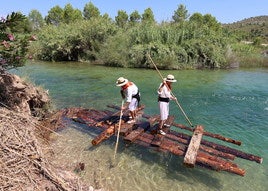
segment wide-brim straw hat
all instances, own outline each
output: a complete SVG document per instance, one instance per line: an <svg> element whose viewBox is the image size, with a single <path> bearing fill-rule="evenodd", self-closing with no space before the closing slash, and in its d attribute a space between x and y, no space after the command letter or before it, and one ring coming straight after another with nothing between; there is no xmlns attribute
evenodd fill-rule
<svg viewBox="0 0 268 191"><path fill-rule="evenodd" d="M169 74L169 76L168 74L166 78L164 78L165 81L172 82L177 82L177 81L174 77L173 75Z"/></svg>
<svg viewBox="0 0 268 191"><path fill-rule="evenodd" d="M125 77L122 77L118 78L116 82L116 86L123 86L127 84L128 83L128 79L124 78Z"/></svg>

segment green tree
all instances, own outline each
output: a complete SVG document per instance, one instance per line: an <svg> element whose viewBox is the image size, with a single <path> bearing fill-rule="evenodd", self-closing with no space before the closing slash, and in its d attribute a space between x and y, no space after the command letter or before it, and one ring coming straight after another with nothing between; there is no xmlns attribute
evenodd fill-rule
<svg viewBox="0 0 268 191"><path fill-rule="evenodd" d="M83 19L82 12L78 9L74 9L70 3L69 3L66 5L65 6L63 10L63 16L64 22L68 24L69 23L71 23L77 20L81 20Z"/></svg>
<svg viewBox="0 0 268 191"><path fill-rule="evenodd" d="M132 24L138 23L141 19L141 16L137 10L136 10L130 14L129 19Z"/></svg>
<svg viewBox="0 0 268 191"><path fill-rule="evenodd" d="M142 15L142 22L153 23L155 22L155 20L153 12L151 9L152 8L148 8L146 9L145 9L143 14Z"/></svg>
<svg viewBox="0 0 268 191"><path fill-rule="evenodd" d="M177 9L178 10L174 11L174 16L173 14L172 19L175 20L173 21L177 23L182 22L188 19L189 16L188 11L186 8L187 7L182 4L180 4Z"/></svg>
<svg viewBox="0 0 268 191"><path fill-rule="evenodd" d="M202 25L203 21L203 17L201 13L194 13L194 14L190 16L189 20L190 22L194 22L199 24Z"/></svg>
<svg viewBox="0 0 268 191"><path fill-rule="evenodd" d="M90 2L86 4L83 11L83 15L85 19L95 18L100 17L100 13L99 9L95 6L94 5L92 2Z"/></svg>
<svg viewBox="0 0 268 191"><path fill-rule="evenodd" d="M209 27L210 31L211 30L217 31L221 29L221 24L217 21L215 17L214 17L210 14L205 14L203 17L203 24L204 24Z"/></svg>
<svg viewBox="0 0 268 191"><path fill-rule="evenodd" d="M127 24L128 20L128 13L127 15L126 11L120 10L119 9L118 14L115 18L116 24L120 27L122 28Z"/></svg>
<svg viewBox="0 0 268 191"><path fill-rule="evenodd" d="M34 31L38 30L44 26L45 22L40 12L39 11L34 9L33 11L32 9L28 16L28 19L30 23L32 30Z"/></svg>
<svg viewBox="0 0 268 191"><path fill-rule="evenodd" d="M11 15L7 15L7 17L0 20L0 69L2 73L5 69L15 68L23 65L26 59L28 44L29 46L29 37L26 33L20 34L17 33L17 27L24 24L26 19L25 15L20 14L22 13L16 12L18 13L12 12L12 14Z"/></svg>
<svg viewBox="0 0 268 191"><path fill-rule="evenodd" d="M58 6L56 6L52 8L48 11L48 15L45 18L45 20L47 24L51 24L57 26L61 23L64 22L64 14L63 14L64 12L62 8L57 5Z"/></svg>

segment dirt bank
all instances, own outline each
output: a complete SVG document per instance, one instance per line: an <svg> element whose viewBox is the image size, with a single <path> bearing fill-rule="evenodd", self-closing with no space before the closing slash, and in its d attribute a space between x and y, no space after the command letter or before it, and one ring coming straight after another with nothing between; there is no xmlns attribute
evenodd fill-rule
<svg viewBox="0 0 268 191"><path fill-rule="evenodd" d="M47 138L51 133L55 133L50 120L45 118L48 116L47 110L50 100L47 92L30 84L25 82L17 76L6 73L2 73L0 76L0 190L10 191L25 190L38 190L55 191L62 190L70 191L74 190L89 191L94 191L93 187L89 185L85 185L74 172L63 168L59 166L53 166L49 160L53 154L53 150L50 146Z"/></svg>

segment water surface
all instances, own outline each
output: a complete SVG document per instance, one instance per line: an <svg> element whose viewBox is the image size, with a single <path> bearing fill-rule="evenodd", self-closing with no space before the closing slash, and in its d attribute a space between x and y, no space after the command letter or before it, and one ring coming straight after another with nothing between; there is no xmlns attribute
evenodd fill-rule
<svg viewBox="0 0 268 191"><path fill-rule="evenodd" d="M91 140L100 132L91 130L85 126L74 123L60 133L63 137L54 140L53 145L55 149L56 162L63 164L67 167L73 168L77 163L82 162L86 165L85 171L80 172L82 179L96 187L102 187L112 191L158 191L162 190L177 191L213 190L254 191L265 191L268 187L268 120L268 69L254 69L240 70L216 71L161 71L163 76L170 73L174 75L178 82L173 84L173 90L186 114L194 125L199 124L204 126L205 130L238 140L242 141L242 145L238 146L222 142L219 143L263 157L264 161L260 164L242 159L234 159L238 166L246 170L246 175L242 177L225 172L217 172L198 167L193 169L185 168L182 164L183 158L167 153L162 153L136 145L126 145L120 141L115 161L113 157L116 138L111 138L95 148L91 144ZM142 95L142 104L146 105L145 112L150 115L158 114L156 90L162 80L155 70L112 68L82 63L60 63L30 62L24 67L12 72L25 76L36 84L48 89L56 108L75 107L79 106L87 108L106 109L107 104L121 105L120 90L115 84L117 78L123 76L136 83ZM175 116L178 123L188 124L177 105L171 101L170 108L170 113Z"/></svg>

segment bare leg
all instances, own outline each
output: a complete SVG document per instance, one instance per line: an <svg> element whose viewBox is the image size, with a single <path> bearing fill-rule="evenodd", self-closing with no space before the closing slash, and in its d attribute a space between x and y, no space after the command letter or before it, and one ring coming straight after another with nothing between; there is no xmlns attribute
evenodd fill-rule
<svg viewBox="0 0 268 191"><path fill-rule="evenodd" d="M159 130L161 130L163 127L165 120L160 120L159 126Z"/></svg>
<svg viewBox="0 0 268 191"><path fill-rule="evenodd" d="M131 116L133 120L135 120L136 114L135 109L134 111L130 111Z"/></svg>

